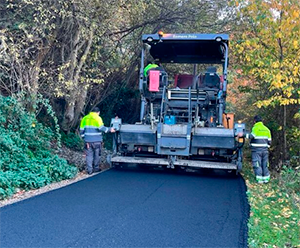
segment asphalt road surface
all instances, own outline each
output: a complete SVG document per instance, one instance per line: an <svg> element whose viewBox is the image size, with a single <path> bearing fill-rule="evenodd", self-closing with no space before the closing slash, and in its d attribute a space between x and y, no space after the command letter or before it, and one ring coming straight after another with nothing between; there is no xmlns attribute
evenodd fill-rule
<svg viewBox="0 0 300 248"><path fill-rule="evenodd" d="M246 197L244 180L240 177L229 177L224 172L210 174L192 173L181 174L161 172L152 172L133 170L110 170L66 187L46 193L0 209L0 247L162 247L247 247L247 220L249 213L249 208Z"/></svg>

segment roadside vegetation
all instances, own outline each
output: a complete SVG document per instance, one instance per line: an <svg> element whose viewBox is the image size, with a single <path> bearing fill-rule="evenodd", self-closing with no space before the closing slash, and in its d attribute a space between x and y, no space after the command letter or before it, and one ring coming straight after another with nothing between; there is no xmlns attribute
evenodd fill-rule
<svg viewBox="0 0 300 248"><path fill-rule="evenodd" d="M272 135L272 144L270 150L270 169L272 178L270 184L256 185L250 163L249 151L245 151L245 158L249 163L244 167L243 172L248 188L248 198L250 206L249 233L248 241L249 247L300 247L300 131L300 45L299 41L300 27L300 5L298 1L276 0L266 1L246 0L234 1L237 8L238 23L234 33L234 46L233 51L235 60L231 86L229 96L232 107L238 118L246 122L248 131L251 131L253 116L259 114L263 117L264 123L270 128Z"/></svg>
<svg viewBox="0 0 300 248"><path fill-rule="evenodd" d="M60 136L55 131L39 122L33 113L30 113L24 109L23 104L13 97L4 97L0 95L0 159L0 199L6 198L19 191L39 188L54 182L72 178L77 174L77 167L69 165L66 160L56 156L54 147L60 146Z"/></svg>
<svg viewBox="0 0 300 248"><path fill-rule="evenodd" d="M249 248L270 247L274 248L289 247L300 247L300 193L299 187L300 179L300 173L299 168L295 170L284 168L282 172L282 176L273 176L270 183L261 185L256 183L250 163L246 163L244 168L243 173L247 186L247 194L250 207L250 218L248 223L249 233L248 242ZM293 187L288 186L293 185Z"/></svg>

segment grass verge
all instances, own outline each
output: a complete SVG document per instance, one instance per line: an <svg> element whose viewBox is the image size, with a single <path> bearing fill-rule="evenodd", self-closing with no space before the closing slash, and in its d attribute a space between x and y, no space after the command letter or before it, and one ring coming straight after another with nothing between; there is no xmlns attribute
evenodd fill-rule
<svg viewBox="0 0 300 248"><path fill-rule="evenodd" d="M274 177L269 184L257 184L250 164L249 163L244 166L242 173L247 185L247 194L250 207L250 218L248 224L249 231L248 232L248 244L250 248L270 247L274 248L291 247L300 247L300 211L293 196L285 185L286 182Z"/></svg>

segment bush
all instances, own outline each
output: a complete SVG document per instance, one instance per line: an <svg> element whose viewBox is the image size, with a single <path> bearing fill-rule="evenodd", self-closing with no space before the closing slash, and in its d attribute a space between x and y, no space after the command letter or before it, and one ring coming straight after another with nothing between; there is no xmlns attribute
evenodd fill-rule
<svg viewBox="0 0 300 248"><path fill-rule="evenodd" d="M84 146L84 142L80 136L74 133L67 133L69 134L62 133L61 136L62 143L67 147L77 151L83 151Z"/></svg>
<svg viewBox="0 0 300 248"><path fill-rule="evenodd" d="M34 113L28 113L19 101L13 97L6 97L0 96L0 131L1 135L0 140L0 199L8 197L15 193L17 189L22 189L27 190L41 187L51 183L74 177L77 173L78 169L74 166L68 165L66 160L54 155L54 150L50 147L57 137L51 129L38 122Z"/></svg>
<svg viewBox="0 0 300 248"><path fill-rule="evenodd" d="M298 158L292 158L290 161L289 166L283 166L280 176L281 178L281 182L283 182L288 191L300 194L300 159ZM298 165L297 167L291 165Z"/></svg>
<svg viewBox="0 0 300 248"><path fill-rule="evenodd" d="M293 127L288 130L287 131L287 141L288 139L289 152L290 156L300 156L300 129L297 127Z"/></svg>

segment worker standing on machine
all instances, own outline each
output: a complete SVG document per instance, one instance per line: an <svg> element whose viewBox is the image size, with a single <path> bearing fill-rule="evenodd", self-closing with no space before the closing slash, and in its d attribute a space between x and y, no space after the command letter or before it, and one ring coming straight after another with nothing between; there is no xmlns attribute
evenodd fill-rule
<svg viewBox="0 0 300 248"><path fill-rule="evenodd" d="M262 183L268 183L270 179L270 173L268 168L269 164L269 153L268 149L271 143L271 133L269 129L263 124L262 119L258 114L254 118L254 125L250 134L247 134L246 137L250 139L250 143L252 158L252 163L257 182L261 184Z"/></svg>
<svg viewBox="0 0 300 248"><path fill-rule="evenodd" d="M100 163L102 143L103 139L102 132L106 133L108 132L115 133L115 128L109 128L104 126L102 119L99 115L100 115L100 109L96 106L91 112L82 119L80 126L80 136L84 139L85 143L85 148L87 167L87 172L90 176L94 172L100 172Z"/></svg>
<svg viewBox="0 0 300 248"><path fill-rule="evenodd" d="M158 65L150 61L149 62L148 60L147 65L144 69L144 76L147 77L148 76L148 72L151 68L152 69L159 67Z"/></svg>

